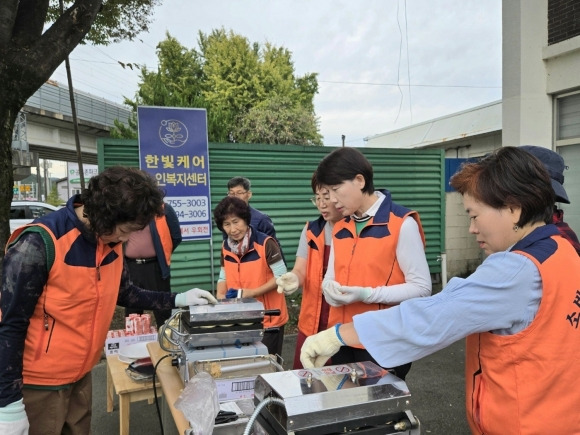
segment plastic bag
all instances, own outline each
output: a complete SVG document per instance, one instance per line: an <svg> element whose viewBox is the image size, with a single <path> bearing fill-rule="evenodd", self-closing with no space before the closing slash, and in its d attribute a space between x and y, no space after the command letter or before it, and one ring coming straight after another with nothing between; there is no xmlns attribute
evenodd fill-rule
<svg viewBox="0 0 580 435"><path fill-rule="evenodd" d="M175 408L181 411L191 424L193 435L211 435L213 431L216 416L219 414L220 408L216 383L212 376L205 372L201 372L192 377L187 384L174 404Z"/></svg>

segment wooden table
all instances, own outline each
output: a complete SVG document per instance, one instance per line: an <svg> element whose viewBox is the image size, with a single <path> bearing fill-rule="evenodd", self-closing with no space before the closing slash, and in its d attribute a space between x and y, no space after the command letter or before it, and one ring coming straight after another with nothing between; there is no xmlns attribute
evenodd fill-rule
<svg viewBox="0 0 580 435"><path fill-rule="evenodd" d="M113 387L119 398L120 435L128 435L130 424L130 403L138 401L147 400L151 404L154 400L153 381L135 382L126 374L125 370L129 365L120 361L117 355L111 355L107 357L107 412L113 412ZM160 382L156 382L157 395L161 396Z"/></svg>
<svg viewBox="0 0 580 435"><path fill-rule="evenodd" d="M171 357L162 359L164 360L157 366L156 376L160 383L168 406L175 422L179 434L183 435L190 426L189 422L182 412L174 407L174 404L184 388L184 384L177 368L171 365ZM146 345L154 365L156 365L167 352L162 349L158 342L151 342Z"/></svg>

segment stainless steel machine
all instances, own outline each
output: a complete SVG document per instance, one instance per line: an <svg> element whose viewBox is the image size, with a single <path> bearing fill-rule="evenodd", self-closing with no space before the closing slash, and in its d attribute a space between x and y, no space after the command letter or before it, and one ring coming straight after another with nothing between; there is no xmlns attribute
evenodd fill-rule
<svg viewBox="0 0 580 435"><path fill-rule="evenodd" d="M265 316L281 314L279 310L266 310L261 302L252 298L239 298L237 299L222 299L215 305L192 306L174 313L159 331L159 343L163 349L174 354L173 363L177 368L184 383L188 382L194 375L203 371L209 373L215 379L220 403L227 402L238 411L232 421L216 426L213 433L217 435L241 435L253 410L254 381L259 374L283 371L280 356L268 355L268 349L261 341L266 330L263 325Z"/></svg>
<svg viewBox="0 0 580 435"><path fill-rule="evenodd" d="M264 331L263 322L265 315L273 313L265 310L263 304L254 298L241 298L239 299L222 299L215 305L190 306L188 315L181 315L183 330L186 334L186 344L194 347L224 345L238 345L259 342L263 337ZM275 310L274 314L279 314L279 310Z"/></svg>
<svg viewBox="0 0 580 435"><path fill-rule="evenodd" d="M420 424L411 411L411 395L405 382L371 362L345 364L306 370L283 371L280 361L268 354L267 348L260 342L264 333L263 320L266 315L279 315L279 311L269 312L255 298L221 300L215 305L193 306L175 313L158 332L161 348L175 355L174 362L186 384L194 374L205 371L213 375L217 385L220 404L227 402L240 410L233 421L214 427L214 433L219 435L280 434L311 435L338 434L342 433L420 435Z"/></svg>
<svg viewBox="0 0 580 435"><path fill-rule="evenodd" d="M395 434L420 435L420 424L411 411L411 395L405 382L370 361L331 366L314 369L307 369L263 374L256 377L254 401L256 408L254 418L264 433L275 434L315 435L349 433L366 434ZM252 433L249 428L245 433Z"/></svg>
<svg viewBox="0 0 580 435"><path fill-rule="evenodd" d="M261 343L265 330L263 324L265 316L280 314L280 310L266 310L261 302L253 298L238 298L236 299L222 299L216 304L193 306L175 312L169 320L160 328L158 336L160 345L163 349L176 355L174 365L178 366L184 382L188 382L195 373L194 363L198 361L205 361L222 360L234 358L264 356L268 354L266 346ZM238 361L236 365L243 364Z"/></svg>

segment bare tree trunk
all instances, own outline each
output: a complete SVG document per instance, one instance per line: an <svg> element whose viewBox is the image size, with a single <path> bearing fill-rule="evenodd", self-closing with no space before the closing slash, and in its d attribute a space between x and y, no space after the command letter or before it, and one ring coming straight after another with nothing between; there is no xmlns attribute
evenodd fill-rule
<svg viewBox="0 0 580 435"><path fill-rule="evenodd" d="M12 162L12 141L13 127L20 108L18 107L9 107L14 104L0 98L0 118L1 122L0 127L0 186L6 186L0 190L0 278L2 275L2 261L4 257L5 246L7 242L10 232L9 228L10 212L10 205L12 200L14 180Z"/></svg>
<svg viewBox="0 0 580 435"><path fill-rule="evenodd" d="M0 0L0 84L0 263L0 277L2 272L2 261L4 257L5 246L9 236L9 213L14 181L12 161L12 131L18 113L25 103L44 82L49 79L53 71L58 67L89 31L102 4L102 0L76 0L48 29L44 30L49 0L37 1L10 1Z"/></svg>

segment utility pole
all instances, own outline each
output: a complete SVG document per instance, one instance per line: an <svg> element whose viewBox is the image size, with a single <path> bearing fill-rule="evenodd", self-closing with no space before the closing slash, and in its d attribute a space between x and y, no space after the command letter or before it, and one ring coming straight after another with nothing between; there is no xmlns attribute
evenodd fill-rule
<svg viewBox="0 0 580 435"><path fill-rule="evenodd" d="M71 107L73 122L73 126L79 172L81 191L85 189L84 170L83 166L81 149L79 133L78 128L78 123L75 100L74 97L74 91L72 81L72 77L69 59L68 54L65 59L65 65L67 74L67 78L69 90L69 95ZM64 11L63 0L60 0L60 9L62 15Z"/></svg>
<svg viewBox="0 0 580 435"><path fill-rule="evenodd" d="M50 185L49 167L49 163L47 159L43 159L44 179L44 186L43 193L38 198L38 200L45 202L48 197L48 194L50 190L49 184Z"/></svg>

